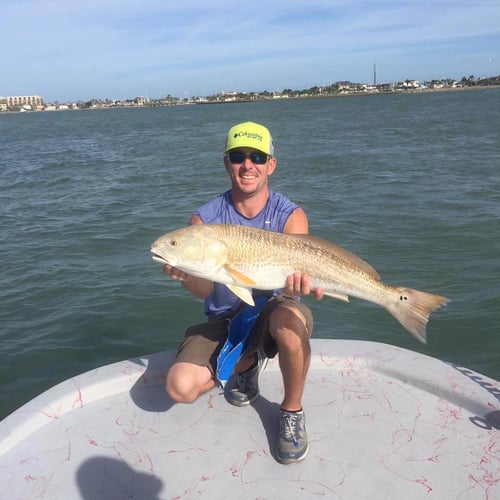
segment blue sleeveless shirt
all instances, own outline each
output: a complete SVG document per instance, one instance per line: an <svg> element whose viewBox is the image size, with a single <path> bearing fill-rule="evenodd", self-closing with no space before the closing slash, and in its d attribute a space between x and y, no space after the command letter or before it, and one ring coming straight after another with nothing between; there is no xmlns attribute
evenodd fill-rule
<svg viewBox="0 0 500 500"><path fill-rule="evenodd" d="M283 232L286 223L289 217L298 206L283 195L270 191L270 196L263 210L253 218L248 218L239 213L234 206L230 189L194 212L205 224L232 224L248 226L279 232ZM210 318L229 315L237 311L243 302L224 285L215 282L213 292L205 301L205 314Z"/></svg>

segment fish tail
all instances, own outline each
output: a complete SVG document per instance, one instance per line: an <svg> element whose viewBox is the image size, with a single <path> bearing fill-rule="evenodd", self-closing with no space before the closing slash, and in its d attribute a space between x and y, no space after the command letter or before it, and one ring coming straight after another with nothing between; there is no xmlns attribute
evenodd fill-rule
<svg viewBox="0 0 500 500"><path fill-rule="evenodd" d="M421 342L426 343L426 327L431 313L450 302L449 298L409 288L399 287L393 287L397 294L397 300L385 306L386 308L405 328Z"/></svg>

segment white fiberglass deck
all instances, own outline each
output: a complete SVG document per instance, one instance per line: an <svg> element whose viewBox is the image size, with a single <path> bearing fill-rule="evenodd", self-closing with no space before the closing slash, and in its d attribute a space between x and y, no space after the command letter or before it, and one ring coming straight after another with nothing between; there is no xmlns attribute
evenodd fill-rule
<svg viewBox="0 0 500 500"><path fill-rule="evenodd" d="M332 340L312 340L313 354L304 400L310 446L308 458L300 464L280 465L273 457L278 428L278 409L283 393L278 361L273 359L260 379L261 396L251 407L239 408L229 405L217 389L190 405L173 404L164 393L164 374L174 355L172 350L105 366L68 380L37 397L0 422L0 475L4 498L15 499L184 499L198 498L221 499L337 498L342 499L500 499L500 384L484 376L404 349L371 342Z"/></svg>

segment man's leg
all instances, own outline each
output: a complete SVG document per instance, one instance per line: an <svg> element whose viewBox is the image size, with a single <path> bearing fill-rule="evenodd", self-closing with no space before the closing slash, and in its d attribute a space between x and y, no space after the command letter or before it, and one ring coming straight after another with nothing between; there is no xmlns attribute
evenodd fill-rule
<svg viewBox="0 0 500 500"><path fill-rule="evenodd" d="M279 439L277 453L277 459L282 463L293 463L305 458L308 450L308 443L305 428L305 417L302 408L302 397L311 356L309 340L313 327L313 318L311 312L307 306L293 298L281 295L265 304L252 330L253 348L249 350L249 354L258 350L271 359L279 352L279 362L284 384L284 398L281 405ZM238 387L225 395L231 403L238 406L249 405L258 395L258 377L261 371L259 365L249 369L248 358L237 369L247 368L246 372L241 373L239 378ZM243 384L239 381L244 376Z"/></svg>
<svg viewBox="0 0 500 500"><path fill-rule="evenodd" d="M309 340L313 327L313 320L311 312L307 306L293 298L281 295L265 304L252 330L252 346L237 366L237 370L243 378L242 384L238 382L237 387L226 394L229 402L238 406L243 406L251 403L258 395L258 377L266 363L257 364L255 352L258 351L264 356L272 358L279 352L279 362L283 377L285 389L285 398L281 405L283 409L300 409L302 395L310 359L310 349Z"/></svg>
<svg viewBox="0 0 500 500"><path fill-rule="evenodd" d="M306 326L306 320L300 311L291 307L283 306L274 310L270 319L270 332L276 343L279 355L279 363L283 378L284 386L284 398L280 408L290 411L297 411L302 409L302 397L311 355L309 339L310 335Z"/></svg>
<svg viewBox="0 0 500 500"><path fill-rule="evenodd" d="M214 376L218 355L227 337L227 322L222 319L211 321L188 328L184 339L179 348L174 362L168 371L166 378L166 391L173 400L182 403L192 403L203 394L216 387L217 383Z"/></svg>
<svg viewBox="0 0 500 500"><path fill-rule="evenodd" d="M305 425L305 417L302 405L302 398L311 355L309 339L312 329L312 324L308 325L304 314L292 304L287 304L275 309L271 315L270 322L270 334L275 341L279 355L279 363L284 385L284 396L280 410L280 425L277 452L277 460L284 464L294 463L304 459L308 452L309 445ZM307 314L311 313L307 309Z"/></svg>

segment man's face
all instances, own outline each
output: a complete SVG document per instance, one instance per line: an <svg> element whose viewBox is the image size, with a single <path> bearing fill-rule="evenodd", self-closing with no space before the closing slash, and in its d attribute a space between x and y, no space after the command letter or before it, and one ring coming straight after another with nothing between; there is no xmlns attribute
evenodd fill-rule
<svg viewBox="0 0 500 500"><path fill-rule="evenodd" d="M225 166L231 181L233 189L243 194L248 195L257 193L263 188L267 186L268 178L274 171L276 167L276 159L267 155L264 153L252 148L237 148L226 154L224 158Z"/></svg>

